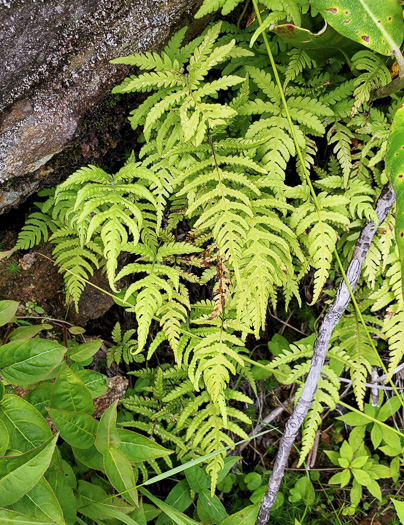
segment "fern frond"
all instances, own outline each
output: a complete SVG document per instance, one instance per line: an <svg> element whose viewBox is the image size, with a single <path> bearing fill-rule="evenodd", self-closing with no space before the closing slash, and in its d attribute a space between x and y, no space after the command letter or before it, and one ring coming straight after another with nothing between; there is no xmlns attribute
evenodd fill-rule
<svg viewBox="0 0 404 525"><path fill-rule="evenodd" d="M385 85L391 82L391 78L390 73L384 62L380 57L368 50L363 50L355 54L352 58L352 70L365 71L365 73L360 74L354 81L355 90L354 91L355 102L351 112L351 117L355 114L360 106L369 100L371 91L377 88Z"/></svg>
<svg viewBox="0 0 404 525"><path fill-rule="evenodd" d="M17 241L14 247L17 250L26 250L35 246L40 243L42 239L46 243L49 237L49 232L53 233L57 230L57 226L53 220L46 214L39 212L32 212L30 215L18 236Z"/></svg>

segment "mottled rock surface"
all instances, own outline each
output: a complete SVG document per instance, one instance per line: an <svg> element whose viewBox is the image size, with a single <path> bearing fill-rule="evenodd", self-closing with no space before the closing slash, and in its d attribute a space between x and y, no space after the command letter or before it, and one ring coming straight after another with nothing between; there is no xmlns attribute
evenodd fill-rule
<svg viewBox="0 0 404 525"><path fill-rule="evenodd" d="M161 45L174 30L190 22L199 0L0 0L0 214L9 210L46 184L59 182L66 175L55 160L55 155L69 148L74 150L78 136L83 143L88 138L98 141L91 129L82 130L86 113L104 99L114 85L124 78L128 71L125 67L110 65L109 60L116 57L151 50ZM61 165L71 164L68 157Z"/></svg>

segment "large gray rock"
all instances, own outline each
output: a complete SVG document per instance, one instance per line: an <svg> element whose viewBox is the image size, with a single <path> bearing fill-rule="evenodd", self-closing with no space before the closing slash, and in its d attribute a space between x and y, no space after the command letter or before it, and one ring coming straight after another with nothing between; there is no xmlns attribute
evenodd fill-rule
<svg viewBox="0 0 404 525"><path fill-rule="evenodd" d="M191 20L198 0L0 0L0 213L7 211L50 182L57 182L63 175L58 174L54 156L74 144L74 139L83 134L81 127L84 116L91 107L99 103L129 71L122 66L112 66L109 59L155 48L167 39L170 33Z"/></svg>

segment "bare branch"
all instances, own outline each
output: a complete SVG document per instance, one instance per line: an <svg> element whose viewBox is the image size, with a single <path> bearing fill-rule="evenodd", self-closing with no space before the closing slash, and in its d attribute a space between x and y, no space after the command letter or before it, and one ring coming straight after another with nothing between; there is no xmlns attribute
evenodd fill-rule
<svg viewBox="0 0 404 525"><path fill-rule="evenodd" d="M398 76L391 82L386 85L376 89L370 93L370 102L374 101L378 99L387 97L392 95L404 89L404 76Z"/></svg>
<svg viewBox="0 0 404 525"><path fill-rule="evenodd" d="M345 281L341 279L335 299L324 318L319 329L315 345L310 370L302 394L297 403L294 411L286 425L284 434L281 440L273 471L269 481L267 491L262 502L256 525L267 525L271 508L276 498L284 473L290 452L296 437L306 415L312 403L326 355L332 332L342 316L351 299L349 291ZM373 221L368 221L365 225L358 240L349 266L346 275L350 286L353 291L359 279L363 263L374 235L377 230ZM379 221L379 225L384 221L395 200L395 195L391 185L387 184L383 189L376 206L376 211Z"/></svg>

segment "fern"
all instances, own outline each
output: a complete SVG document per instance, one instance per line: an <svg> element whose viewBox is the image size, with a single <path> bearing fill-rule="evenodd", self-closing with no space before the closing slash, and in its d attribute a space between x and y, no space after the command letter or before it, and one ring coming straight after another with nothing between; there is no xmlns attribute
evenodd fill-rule
<svg viewBox="0 0 404 525"><path fill-rule="evenodd" d="M64 274L64 278L67 300L72 298L77 311L80 297L86 285L86 282L93 273L95 268L99 268L103 261L103 255L102 248L97 241L89 241L82 246L79 239L75 234L75 230L65 227L55 232L51 238L51 242L56 244L53 253L56 265L60 265L60 272Z"/></svg>
<svg viewBox="0 0 404 525"><path fill-rule="evenodd" d="M108 348L107 355L107 368L110 368L114 361L117 365L122 361L128 365L133 362L139 363L144 361L144 355L137 355L137 341L131 338L136 332L136 330L129 330L122 334L120 323L118 321L111 332L112 339L115 345Z"/></svg>
<svg viewBox="0 0 404 525"><path fill-rule="evenodd" d="M378 56L366 50L353 56L351 71L339 58L314 62L312 50L294 49L274 33L269 39L294 128L293 136L278 86L260 41L263 28L276 24L305 24L314 10L306 0L263 0L260 7L265 23L242 31L228 22L210 23L199 37L184 45L186 27L174 35L160 53L135 54L112 61L135 68L130 76L114 89L115 93L141 92L141 103L131 113L129 121L137 133L139 146L120 171L113 175L94 165L78 170L56 189L42 194L47 200L37 203L17 242L17 249L30 249L42 239L54 244L54 258L64 276L67 295L77 306L85 285L96 269L106 269L111 289L127 310L136 314L136 325L123 335L118 323L112 333L114 345L108 349L107 366L124 361L137 379L131 396L124 400L120 422L176 449L177 461L183 461L233 445L233 436L246 437L250 420L241 409L252 400L235 388L245 377L256 395L258 386L248 353L266 326L269 306L278 317L282 308L304 315L304 300L311 294L309 282L313 283L312 305L323 295L332 297L335 280L333 250L348 261L365 220L377 221L373 205L387 179L383 163L394 111L402 102L399 96L391 107L369 104L370 92L388 81L388 71ZM356 293L368 328L376 339L385 339L390 349L390 377L402 356L403 309L400 264L393 235L394 212L378 231L368 252ZM364 407L367 375L376 361L361 323L349 312L335 331L312 406L304 423L301 462L308 454L325 408L333 410L338 399L339 375L350 376L359 409ZM298 381L297 400L313 354L312 342L305 340L282 351L268 367L284 385ZM204 0L199 16L218 10L229 14L241 1ZM222 453L208 461L212 492L225 461ZM315 206L305 179L305 169L320 192ZM152 460L149 465L154 472L161 472L162 465ZM139 371L137 364L147 359L147 367ZM302 152L296 159L296 140ZM149 368L163 356L163 364Z"/></svg>
<svg viewBox="0 0 404 525"><path fill-rule="evenodd" d="M391 81L390 73L381 58L369 51L366 50L357 52L352 58L352 70L365 71L367 72L360 74L358 78L354 81L355 88L354 93L355 101L351 113L351 117L355 114L360 106L369 100L371 91L378 87L384 86Z"/></svg>
<svg viewBox="0 0 404 525"><path fill-rule="evenodd" d="M306 234L308 251L310 256L310 263L315 270L314 279L314 287L312 304L316 302L327 279L332 260L332 256L337 240L337 233L333 224L337 225L342 224L348 225L349 221L346 215L345 205L349 202L347 198L342 196L338 197L331 197L323 193L318 194L318 201L320 205L320 210L317 210L313 203L308 199L303 202L302 206L296 209L292 215L291 220L291 227L295 229L297 238ZM294 194L301 190L293 189ZM302 191L308 191L302 188Z"/></svg>
<svg viewBox="0 0 404 525"><path fill-rule="evenodd" d="M74 213L70 218L70 222L78 231L82 245L90 240L96 235L100 236L104 246L104 256L106 260L107 274L111 288L115 291L115 274L117 267L117 259L124 246L128 241L131 234L133 244L138 243L142 224L142 215L140 209L133 200L133 195L137 198L143 198L155 205L155 199L148 189L142 184L131 182L135 176L159 185L157 177L150 171L143 168L138 164L130 162L113 177L102 170L93 166L80 169L68 178L58 189L55 196L56 203L64 200L66 192L73 190L77 192L74 207Z"/></svg>

